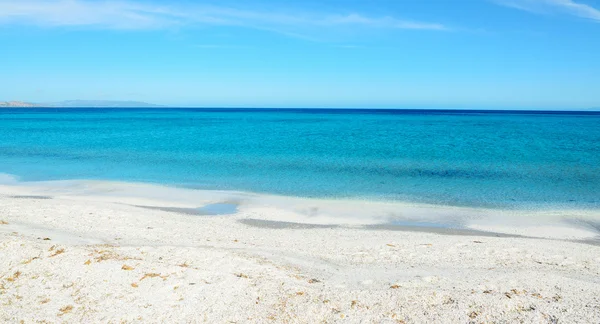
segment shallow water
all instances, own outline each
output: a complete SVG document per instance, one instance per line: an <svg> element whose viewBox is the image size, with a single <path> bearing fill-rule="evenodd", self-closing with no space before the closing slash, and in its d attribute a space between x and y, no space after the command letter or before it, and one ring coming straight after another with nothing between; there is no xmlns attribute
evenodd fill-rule
<svg viewBox="0 0 600 324"><path fill-rule="evenodd" d="M202 189L234 190L307 197L334 198L352 198L507 208L555 207L596 209L600 207L600 113L539 113L436 111L294 110L144 109L1 109L0 114L0 173L14 174L24 181L71 179L99 179L148 182Z"/></svg>

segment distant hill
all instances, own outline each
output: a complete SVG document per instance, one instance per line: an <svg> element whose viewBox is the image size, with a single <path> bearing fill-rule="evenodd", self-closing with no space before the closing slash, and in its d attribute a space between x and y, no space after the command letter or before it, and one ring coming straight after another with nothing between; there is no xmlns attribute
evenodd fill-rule
<svg viewBox="0 0 600 324"><path fill-rule="evenodd" d="M54 107L75 108L79 107L84 108L138 108L157 107L161 107L161 106L144 102L130 101L118 101L96 100L70 100L66 101L46 104L49 106Z"/></svg>
<svg viewBox="0 0 600 324"><path fill-rule="evenodd" d="M0 107L13 108L18 108L35 107L39 107L39 105L37 104L19 101L0 101Z"/></svg>
<svg viewBox="0 0 600 324"><path fill-rule="evenodd" d="M65 101L48 103L32 103L20 101L0 101L0 108L20 108L43 107L72 108L141 108L162 107L162 106L144 102L130 101L118 101L96 100L69 100Z"/></svg>

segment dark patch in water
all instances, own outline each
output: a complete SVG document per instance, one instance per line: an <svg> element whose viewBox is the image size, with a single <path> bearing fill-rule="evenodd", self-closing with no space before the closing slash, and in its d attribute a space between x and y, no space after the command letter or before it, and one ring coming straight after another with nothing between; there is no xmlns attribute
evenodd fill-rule
<svg viewBox="0 0 600 324"><path fill-rule="evenodd" d="M434 224L437 226L431 226L432 223L426 223L430 226L419 226L420 222L404 222L411 225L388 224L355 226L327 225L309 224L288 222L272 221L256 219L242 219L237 222L254 227L270 229L321 229L344 228L351 228L369 230L405 231L435 233L445 235L477 236L494 237L524 237L524 236L487 232L467 229L453 228L446 227L446 224Z"/></svg>
<svg viewBox="0 0 600 324"><path fill-rule="evenodd" d="M229 215L237 213L237 205L229 203L214 203L216 204L211 204L198 208L197 210L204 215Z"/></svg>
<svg viewBox="0 0 600 324"><path fill-rule="evenodd" d="M473 236L496 237L506 237L523 238L527 236L490 232L461 228L446 227L442 224L436 224L439 226L425 226L417 225L422 222L405 222L409 225L391 224L367 225L363 226L362 228L370 230L403 231L432 233L446 235Z"/></svg>
<svg viewBox="0 0 600 324"><path fill-rule="evenodd" d="M136 207L145 208L147 209L158 210L196 216L210 216L231 215L237 213L237 205L229 203L216 203L207 205L197 208L190 208L168 207L164 207L144 206L136 205Z"/></svg>
<svg viewBox="0 0 600 324"><path fill-rule="evenodd" d="M425 222L423 221L401 221L397 220L399 221L394 221L389 225L398 226L420 227L427 228L457 228L456 224L446 223Z"/></svg>
<svg viewBox="0 0 600 324"><path fill-rule="evenodd" d="M567 219L567 222L593 230L600 236L600 221L597 221L585 219Z"/></svg>
<svg viewBox="0 0 600 324"><path fill-rule="evenodd" d="M248 226L263 228L272 229L308 229L331 228L337 228L341 226L335 225L326 225L310 224L287 222L274 221L255 219L242 219L237 221Z"/></svg>
<svg viewBox="0 0 600 324"><path fill-rule="evenodd" d="M53 199L52 197L48 196L29 195L28 195L17 195L13 196L10 196L10 198L17 199Z"/></svg>

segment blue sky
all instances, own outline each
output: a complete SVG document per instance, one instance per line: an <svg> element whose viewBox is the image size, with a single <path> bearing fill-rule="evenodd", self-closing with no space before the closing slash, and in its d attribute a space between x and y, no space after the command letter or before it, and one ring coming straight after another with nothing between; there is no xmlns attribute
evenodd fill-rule
<svg viewBox="0 0 600 324"><path fill-rule="evenodd" d="M175 106L247 107L308 107L577 109L600 107L600 0L307 0L303 1L281 0L160 1L0 0L0 100L18 100L48 102L73 99L114 100L135 100Z"/></svg>

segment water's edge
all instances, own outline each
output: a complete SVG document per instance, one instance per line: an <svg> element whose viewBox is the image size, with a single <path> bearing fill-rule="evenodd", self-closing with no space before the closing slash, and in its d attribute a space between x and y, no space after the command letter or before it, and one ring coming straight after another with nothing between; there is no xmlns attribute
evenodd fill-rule
<svg viewBox="0 0 600 324"><path fill-rule="evenodd" d="M391 229L398 228L427 229L433 232L450 229L459 231L468 230L516 236L587 240L595 241L600 236L600 209L563 209L509 210L408 203L404 202L337 199L319 199L271 195L234 191L198 190L152 184L104 181L76 180L31 182L23 182L4 174L0 179L0 196L15 199L44 199L63 198L110 202L183 214L193 217L233 217L245 222L264 224L271 222L298 224L305 226L356 226L373 229Z"/></svg>

